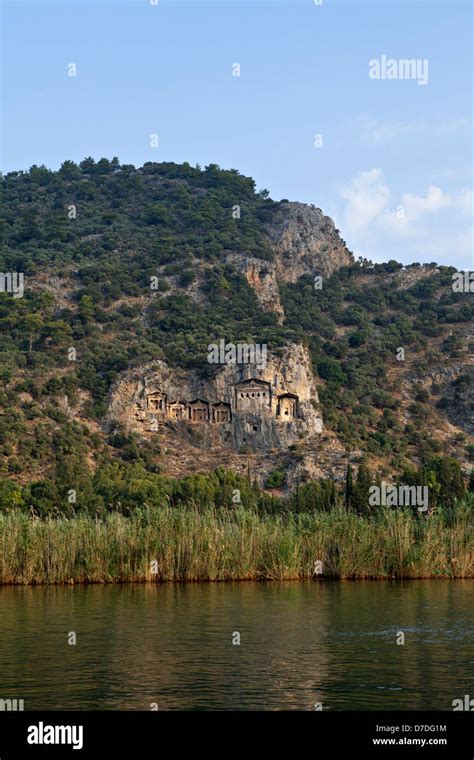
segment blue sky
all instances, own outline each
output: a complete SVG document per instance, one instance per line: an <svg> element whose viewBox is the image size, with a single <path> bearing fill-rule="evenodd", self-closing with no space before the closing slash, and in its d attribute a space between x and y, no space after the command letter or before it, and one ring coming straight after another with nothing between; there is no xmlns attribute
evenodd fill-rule
<svg viewBox="0 0 474 760"><path fill-rule="evenodd" d="M311 0L249 2L160 0L156 6L148 0L62 0L55 2L4 0L2 11L2 168L5 172L41 163L57 169L63 160L118 156L122 162L139 165L148 160L217 164L251 176L276 199L287 198L314 204L333 217L354 254L382 261L393 257L402 262L433 261L472 270L472 41L472 4L453 1L343 2L324 0L320 7ZM387 58L427 60L428 81L424 86L414 79L370 79L369 60ZM159 148L150 147L150 134L159 134ZM76 77L67 76L69 63L76 64ZM234 63L240 64L240 76L232 76ZM315 147L315 134L323 137L321 147Z"/></svg>

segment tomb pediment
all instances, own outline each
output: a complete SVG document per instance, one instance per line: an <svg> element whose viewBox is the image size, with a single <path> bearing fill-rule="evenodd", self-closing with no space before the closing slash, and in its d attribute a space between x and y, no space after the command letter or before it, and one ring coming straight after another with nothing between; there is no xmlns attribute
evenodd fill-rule
<svg viewBox="0 0 474 760"><path fill-rule="evenodd" d="M263 407L271 407L271 386L269 382L253 378L236 384L235 391L236 409L239 411L253 411Z"/></svg>

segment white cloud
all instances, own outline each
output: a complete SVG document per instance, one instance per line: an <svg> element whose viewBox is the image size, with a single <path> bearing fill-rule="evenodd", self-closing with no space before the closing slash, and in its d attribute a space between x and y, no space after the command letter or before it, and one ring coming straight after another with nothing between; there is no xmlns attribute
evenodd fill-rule
<svg viewBox="0 0 474 760"><path fill-rule="evenodd" d="M367 115L361 115L349 122L349 129L354 130L361 140L366 143L377 145L404 135L429 132L430 135L439 137L457 133L464 130L470 130L471 126L470 120L466 118L458 118L447 121L438 121L433 123L422 120L410 122L390 121L382 122Z"/></svg>
<svg viewBox="0 0 474 760"><path fill-rule="evenodd" d="M383 211L387 208L390 197L390 192L383 179L381 169L371 169L371 170L359 173L347 187L341 189L340 195L346 202L344 214L344 221L348 229L355 233L362 233L375 223Z"/></svg>
<svg viewBox="0 0 474 760"><path fill-rule="evenodd" d="M474 214L474 199L473 192L471 188L466 188L460 192L455 201L455 205L464 213L471 216Z"/></svg>
<svg viewBox="0 0 474 760"><path fill-rule="evenodd" d="M469 254L472 243L472 232L463 219L472 214L472 191L467 187L451 194L432 184L422 196L408 191L395 198L379 167L366 171L361 171L344 187L340 189L339 195L343 202L341 211L338 215L342 232L351 247L376 260L380 260L381 255L386 258L385 251L392 249L392 255L397 258L394 252L401 252L419 261L419 255L424 254L424 260L433 260L435 253L441 263L452 255L453 247L464 261ZM403 249L399 244L403 238Z"/></svg>
<svg viewBox="0 0 474 760"><path fill-rule="evenodd" d="M365 116L360 116L354 120L353 124L363 141L374 144L378 144L387 140L392 139L406 133L414 132L419 129L419 125L414 123L388 122L382 123L375 119Z"/></svg>
<svg viewBox="0 0 474 760"><path fill-rule="evenodd" d="M422 215L436 212L445 207L452 206L452 200L450 196L445 194L439 187L434 186L430 186L425 196L419 196L412 193L403 193L401 200L407 211L407 217L413 220L417 219Z"/></svg>

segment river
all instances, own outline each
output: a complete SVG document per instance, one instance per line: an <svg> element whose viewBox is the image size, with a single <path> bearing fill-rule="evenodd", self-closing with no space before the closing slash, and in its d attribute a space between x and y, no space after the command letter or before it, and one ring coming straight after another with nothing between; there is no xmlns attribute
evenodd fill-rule
<svg viewBox="0 0 474 760"><path fill-rule="evenodd" d="M149 710L152 704L163 710L314 710L320 704L323 710L452 710L452 701L473 692L472 602L474 586L473 580L393 582L376 581L256 583L150 584L30 587L0 587L0 699L24 699L24 709Z"/></svg>

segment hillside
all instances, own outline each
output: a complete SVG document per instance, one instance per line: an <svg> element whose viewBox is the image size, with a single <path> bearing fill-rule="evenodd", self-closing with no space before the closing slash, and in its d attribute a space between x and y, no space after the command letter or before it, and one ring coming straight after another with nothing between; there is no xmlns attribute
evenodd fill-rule
<svg viewBox="0 0 474 760"><path fill-rule="evenodd" d="M0 433L2 480L35 485L39 498L47 497L52 481L76 483L99 468L136 467L141 471L173 476L224 466L283 489L315 476L342 478L348 461L366 460L379 474L389 476L436 454L455 456L469 472L473 458L473 294L452 292L453 268L445 266L354 261L333 222L314 206L270 199L266 190L257 193L253 179L216 167L148 163L139 169L113 161L85 159L79 166L67 160L57 173L40 166L6 175L2 181L2 273L24 272L24 297L0 293L2 411ZM208 361L209 343L264 344L268 355L266 374L244 365L217 367ZM254 378L268 385L272 400L263 414L239 410L235 389ZM190 402L200 401L203 426L192 425ZM149 413L152 393L165 412L159 419ZM284 404L295 396L291 422L282 418ZM183 418L176 418L175 402L183 402Z"/></svg>

